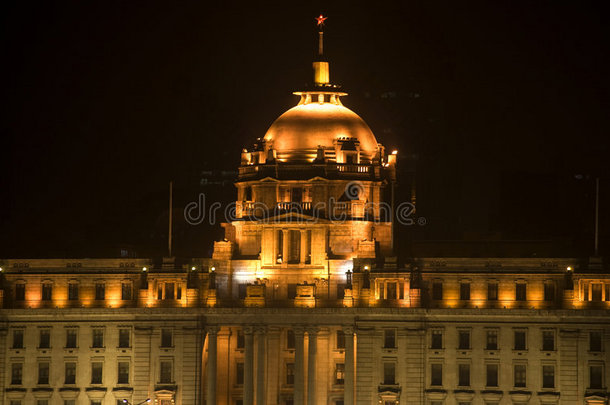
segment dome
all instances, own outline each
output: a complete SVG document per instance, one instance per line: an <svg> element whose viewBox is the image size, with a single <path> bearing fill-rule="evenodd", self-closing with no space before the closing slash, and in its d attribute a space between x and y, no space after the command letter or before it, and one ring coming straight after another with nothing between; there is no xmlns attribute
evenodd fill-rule
<svg viewBox="0 0 610 405"><path fill-rule="evenodd" d="M306 159L314 157L318 148L335 150L336 140L343 138L351 138L359 141L361 156L372 159L379 148L375 137L368 125L354 112L338 103L322 103L312 102L297 105L284 113L273 123L264 136L265 142L277 152L277 156L280 160L289 159Z"/></svg>

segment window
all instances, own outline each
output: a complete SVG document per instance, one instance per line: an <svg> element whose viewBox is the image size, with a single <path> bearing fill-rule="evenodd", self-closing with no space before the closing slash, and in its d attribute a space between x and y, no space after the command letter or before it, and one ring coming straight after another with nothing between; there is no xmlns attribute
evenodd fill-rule
<svg viewBox="0 0 610 405"><path fill-rule="evenodd" d="M432 299L435 300L442 300L443 298L443 286L442 282L438 281L434 281L432 285Z"/></svg>
<svg viewBox="0 0 610 405"><path fill-rule="evenodd" d="M11 368L11 384L14 385L21 385L22 383L23 369L23 364L21 363L12 363Z"/></svg>
<svg viewBox="0 0 610 405"><path fill-rule="evenodd" d="M470 282L466 282L464 281L460 283L460 300L470 300Z"/></svg>
<svg viewBox="0 0 610 405"><path fill-rule="evenodd" d="M498 368L499 370L498 364L487 364L486 367L486 386L489 387L497 387L498 385Z"/></svg>
<svg viewBox="0 0 610 405"><path fill-rule="evenodd" d="M342 330L338 330L336 333L336 348L339 349L345 349L345 335L343 331Z"/></svg>
<svg viewBox="0 0 610 405"><path fill-rule="evenodd" d="M162 300L163 296L163 288L162 284L159 284L157 290L157 298L158 300Z"/></svg>
<svg viewBox="0 0 610 405"><path fill-rule="evenodd" d="M119 363L118 361L118 376L117 383L120 384L129 384L129 366L130 366L129 362L124 361L120 361Z"/></svg>
<svg viewBox="0 0 610 405"><path fill-rule="evenodd" d="M236 342L237 349L244 349L245 347L245 337L243 332L241 329L237 331L237 335Z"/></svg>
<svg viewBox="0 0 610 405"><path fill-rule="evenodd" d="M602 284L598 283L592 283L591 286L591 301L601 301L602 299Z"/></svg>
<svg viewBox="0 0 610 405"><path fill-rule="evenodd" d="M442 349L443 347L443 334L442 330L433 330L431 334L431 349Z"/></svg>
<svg viewBox="0 0 610 405"><path fill-rule="evenodd" d="M74 399L67 399L63 401L63 404L66 405L76 405L76 403ZM123 403L120 405L124 405Z"/></svg>
<svg viewBox="0 0 610 405"><path fill-rule="evenodd" d="M442 364L431 364L431 385L434 386L442 386Z"/></svg>
<svg viewBox="0 0 610 405"><path fill-rule="evenodd" d="M344 363L336 363L335 366L335 384L340 385L344 384L345 370L345 368Z"/></svg>
<svg viewBox="0 0 610 405"><path fill-rule="evenodd" d="M38 365L38 384L49 384L49 369L50 365L49 362L39 362Z"/></svg>
<svg viewBox="0 0 610 405"><path fill-rule="evenodd" d="M542 388L555 388L555 367L552 365L543 365L542 368Z"/></svg>
<svg viewBox="0 0 610 405"><path fill-rule="evenodd" d="M516 292L515 297L516 301L526 301L526 284L522 282L518 282L517 284L516 282Z"/></svg>
<svg viewBox="0 0 610 405"><path fill-rule="evenodd" d="M23 283L17 283L15 286L15 300L18 301L24 301L25 299L25 284Z"/></svg>
<svg viewBox="0 0 610 405"><path fill-rule="evenodd" d="M498 283L496 282L489 282L488 285L487 295L487 299L490 301L497 301L498 299Z"/></svg>
<svg viewBox="0 0 610 405"><path fill-rule="evenodd" d="M119 329L119 340L118 347L121 348L129 348L130 346L130 336L131 332L130 329L126 328L121 328L123 329Z"/></svg>
<svg viewBox="0 0 610 405"><path fill-rule="evenodd" d="M467 387L470 386L470 364L459 364L458 367L458 385L463 387Z"/></svg>
<svg viewBox="0 0 610 405"><path fill-rule="evenodd" d="M554 331L550 330L545 330L543 331L542 332L542 350L545 351L554 351L555 349L555 335Z"/></svg>
<svg viewBox="0 0 610 405"><path fill-rule="evenodd" d="M517 330L515 331L514 332L514 350L527 350L526 347L526 332L523 330Z"/></svg>
<svg viewBox="0 0 610 405"><path fill-rule="evenodd" d="M172 383L172 362L169 360L164 360L160 362L160 383Z"/></svg>
<svg viewBox="0 0 610 405"><path fill-rule="evenodd" d="M589 370L589 388L596 389L603 389L603 365L590 365Z"/></svg>
<svg viewBox="0 0 610 405"><path fill-rule="evenodd" d="M172 330L168 329L162 329L161 334L161 347L172 347Z"/></svg>
<svg viewBox="0 0 610 405"><path fill-rule="evenodd" d="M287 331L286 340L286 348L289 349L294 349L295 347L295 337L294 332L293 330L289 330Z"/></svg>
<svg viewBox="0 0 610 405"><path fill-rule="evenodd" d="M602 332L600 331L591 331L589 334L589 351L596 352L601 352L602 350Z"/></svg>
<svg viewBox="0 0 610 405"><path fill-rule="evenodd" d="M241 385L245 384L244 383L244 363L242 362L238 362L236 365L236 384Z"/></svg>
<svg viewBox="0 0 610 405"><path fill-rule="evenodd" d="M75 384L76 382L76 363L74 362L66 362L65 364L64 383L67 384Z"/></svg>
<svg viewBox="0 0 610 405"><path fill-rule="evenodd" d="M68 286L68 300L72 300L71 301L80 299L79 298L79 287L77 283L69 283Z"/></svg>
<svg viewBox="0 0 610 405"><path fill-rule="evenodd" d="M51 333L50 329L40 329L39 332L39 348L50 348L50 339Z"/></svg>
<svg viewBox="0 0 610 405"><path fill-rule="evenodd" d="M14 330L13 331L13 341L12 348L15 349L20 349L24 348L24 331L21 329L16 329Z"/></svg>
<svg viewBox="0 0 610 405"><path fill-rule="evenodd" d="M459 330L458 333L458 339L459 337L458 345L458 349L470 349L470 331L468 330Z"/></svg>
<svg viewBox="0 0 610 405"><path fill-rule="evenodd" d="M486 333L486 350L498 350L498 331L496 330L487 330Z"/></svg>
<svg viewBox="0 0 610 405"><path fill-rule="evenodd" d="M75 329L66 329L66 342L65 347L68 348L77 348L77 330Z"/></svg>
<svg viewBox="0 0 610 405"><path fill-rule="evenodd" d="M121 299L124 300L131 300L132 298L132 287L131 283L127 283L123 282L121 286Z"/></svg>
<svg viewBox="0 0 610 405"><path fill-rule="evenodd" d="M554 301L555 299L555 286L553 282L545 282L544 287L544 300L547 301Z"/></svg>
<svg viewBox="0 0 610 405"><path fill-rule="evenodd" d="M91 384L102 384L103 370L103 363L101 362L94 362L92 363L91 364Z"/></svg>
<svg viewBox="0 0 610 405"><path fill-rule="evenodd" d="M96 283L95 288L95 300L105 300L105 284L103 283Z"/></svg>
<svg viewBox="0 0 610 405"><path fill-rule="evenodd" d="M48 283L44 283L42 286L42 294L41 299L44 301L51 301L52 297L52 284Z"/></svg>
<svg viewBox="0 0 610 405"><path fill-rule="evenodd" d="M22 404L21 400L10 400L10 405L22 405Z"/></svg>
<svg viewBox="0 0 610 405"><path fill-rule="evenodd" d="M514 365L514 387L526 387L526 365L524 364L518 364Z"/></svg>
<svg viewBox="0 0 610 405"><path fill-rule="evenodd" d="M395 384L395 367L397 365L393 362L386 362L384 363L383 364L383 373L384 377L383 382L387 385L391 385Z"/></svg>
<svg viewBox="0 0 610 405"><path fill-rule="evenodd" d="M395 348L396 346L396 330L394 329L385 329L384 332L384 348L388 349L389 348Z"/></svg>
<svg viewBox="0 0 610 405"><path fill-rule="evenodd" d="M102 405L102 401L100 400L91 400L90 405Z"/></svg>
<svg viewBox="0 0 610 405"><path fill-rule="evenodd" d="M294 363L286 363L286 384L289 385L293 385L294 383Z"/></svg>
<svg viewBox="0 0 610 405"><path fill-rule="evenodd" d="M49 403L50 402L46 399L39 399L37 400L36 401L36 405L48 405Z"/></svg>
<svg viewBox="0 0 610 405"><path fill-rule="evenodd" d="M175 297L174 283L165 283L165 299L174 299Z"/></svg>
<svg viewBox="0 0 610 405"><path fill-rule="evenodd" d="M93 329L92 332L92 348L103 348L104 346L104 333L103 329Z"/></svg>

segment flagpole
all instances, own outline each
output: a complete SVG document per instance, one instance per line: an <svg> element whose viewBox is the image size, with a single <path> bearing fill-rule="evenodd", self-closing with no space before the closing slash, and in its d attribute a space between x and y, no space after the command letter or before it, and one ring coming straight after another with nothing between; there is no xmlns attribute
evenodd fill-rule
<svg viewBox="0 0 610 405"><path fill-rule="evenodd" d="M168 247L169 257L172 257L172 219L173 197L173 181L170 181L169 186L169 222L168 243Z"/></svg>

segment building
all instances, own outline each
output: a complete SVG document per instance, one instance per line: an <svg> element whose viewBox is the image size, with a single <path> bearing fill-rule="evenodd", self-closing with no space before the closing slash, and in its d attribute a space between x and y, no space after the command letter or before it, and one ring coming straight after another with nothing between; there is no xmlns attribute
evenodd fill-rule
<svg viewBox="0 0 610 405"><path fill-rule="evenodd" d="M4 405L113 405L122 403L255 405L270 404L450 404L605 404L608 400L610 336L610 277L598 262L574 258L478 258L422 257L400 265L393 254L402 247L394 242L394 224L411 219L393 200L396 154L387 152L361 118L342 104L343 91L329 81L329 63L323 59L320 31L320 58L314 62L314 85L297 93L300 103L280 116L251 150L243 150L237 183L236 215L224 224L225 239L215 243L212 258L1 260L0 383Z"/></svg>

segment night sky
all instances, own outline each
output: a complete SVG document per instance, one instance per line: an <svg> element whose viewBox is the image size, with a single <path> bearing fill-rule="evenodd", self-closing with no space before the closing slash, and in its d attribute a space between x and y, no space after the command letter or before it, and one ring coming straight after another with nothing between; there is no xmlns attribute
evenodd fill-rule
<svg viewBox="0 0 610 405"><path fill-rule="evenodd" d="M311 81L311 65L316 49L315 15L327 14L325 52L331 63L331 79L350 94L343 102L365 119L384 146L399 148L403 169L416 165L418 214L427 217L428 225L406 232L411 240L549 240L570 248L562 253L586 256L592 254L594 177L601 177L601 250L610 254L610 183L608 106L608 17L600 2L515 1L379 2L285 2L225 2L212 6L200 2L136 1L43 1L3 4L1 18L3 101L1 141L0 257L77 257L117 255L117 248L128 245L143 255L162 255L166 232L168 181L175 181L177 216L186 202L196 199L203 171L236 170L241 148L262 136L275 118L298 101L291 93ZM177 254L208 256L211 240L223 234L217 228L177 226ZM234 195L233 185L203 190L220 199Z"/></svg>

